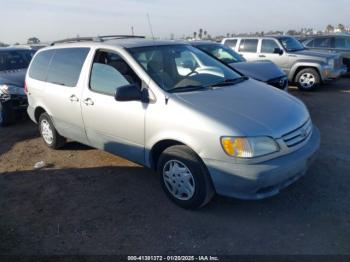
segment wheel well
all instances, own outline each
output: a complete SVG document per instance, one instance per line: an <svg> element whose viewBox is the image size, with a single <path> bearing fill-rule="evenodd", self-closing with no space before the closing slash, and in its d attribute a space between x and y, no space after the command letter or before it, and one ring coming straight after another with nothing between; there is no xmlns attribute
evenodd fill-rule
<svg viewBox="0 0 350 262"><path fill-rule="evenodd" d="M46 112L42 107L38 107L35 109L35 113L34 114L36 122L40 121L39 120L39 118L41 114Z"/></svg>
<svg viewBox="0 0 350 262"><path fill-rule="evenodd" d="M297 68L294 74L293 79L294 82L298 82L297 81L296 77L299 72L305 69L309 69L308 68L316 70L316 71L319 75L320 78L320 73L317 67L307 66L301 66Z"/></svg>
<svg viewBox="0 0 350 262"><path fill-rule="evenodd" d="M156 170L157 168L157 164L160 156L163 151L168 148L175 145L184 145L184 144L178 141L174 140L163 140L155 144L151 150L150 159L151 166L153 170Z"/></svg>

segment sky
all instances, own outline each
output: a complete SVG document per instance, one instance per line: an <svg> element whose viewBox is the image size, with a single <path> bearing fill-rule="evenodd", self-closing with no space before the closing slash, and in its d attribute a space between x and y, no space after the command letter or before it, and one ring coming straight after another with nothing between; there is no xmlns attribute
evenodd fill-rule
<svg viewBox="0 0 350 262"><path fill-rule="evenodd" d="M13 43L17 42L24 43L31 37L37 37L42 41L48 41L77 36L90 36L114 34L131 34L131 29L133 25L135 34L151 36L147 15L149 14L155 37L169 38L172 33L177 37L188 36L202 28L212 35L225 35L229 33L256 32L275 30L299 29L305 27L323 30L329 24L336 25L340 23L350 26L350 5L349 0L218 0L84 0L0 0L1 15L0 32L0 42Z"/></svg>

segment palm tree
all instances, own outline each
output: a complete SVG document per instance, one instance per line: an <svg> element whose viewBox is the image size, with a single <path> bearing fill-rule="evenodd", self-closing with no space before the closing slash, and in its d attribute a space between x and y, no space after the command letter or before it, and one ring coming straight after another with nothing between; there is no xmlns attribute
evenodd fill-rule
<svg viewBox="0 0 350 262"><path fill-rule="evenodd" d="M195 40L197 37L197 32L195 32L193 34Z"/></svg>
<svg viewBox="0 0 350 262"><path fill-rule="evenodd" d="M344 32L345 30L345 26L342 24L338 24L337 29L338 27L339 31Z"/></svg>
<svg viewBox="0 0 350 262"><path fill-rule="evenodd" d="M203 33L203 29L199 29L199 38L202 39Z"/></svg>
<svg viewBox="0 0 350 262"><path fill-rule="evenodd" d="M207 31L205 29L204 34L205 39L207 35Z"/></svg>

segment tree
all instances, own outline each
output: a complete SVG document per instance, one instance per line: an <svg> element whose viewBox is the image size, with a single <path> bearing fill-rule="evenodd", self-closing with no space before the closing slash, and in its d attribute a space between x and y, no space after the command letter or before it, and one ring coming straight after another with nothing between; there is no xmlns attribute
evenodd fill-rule
<svg viewBox="0 0 350 262"><path fill-rule="evenodd" d="M8 45L2 42L0 42L0 47L7 47Z"/></svg>
<svg viewBox="0 0 350 262"><path fill-rule="evenodd" d="M345 26L342 24L338 24L338 26L337 27L340 32L345 32Z"/></svg>
<svg viewBox="0 0 350 262"><path fill-rule="evenodd" d="M333 33L334 31L334 27L333 26L329 24L330 25L327 25L326 29L326 33Z"/></svg>
<svg viewBox="0 0 350 262"><path fill-rule="evenodd" d="M297 31L295 30L288 30L287 32L287 36L288 35L294 36L292 35L297 35Z"/></svg>
<svg viewBox="0 0 350 262"><path fill-rule="evenodd" d="M207 31L205 30L203 34L204 34L204 37L208 36L207 35Z"/></svg>
<svg viewBox="0 0 350 262"><path fill-rule="evenodd" d="M199 38L202 39L203 33L203 29L199 29Z"/></svg>
<svg viewBox="0 0 350 262"><path fill-rule="evenodd" d="M193 34L193 38L196 39L197 37L197 32L194 32Z"/></svg>
<svg viewBox="0 0 350 262"><path fill-rule="evenodd" d="M32 37L27 40L27 44L39 44L40 42L40 40L36 37Z"/></svg>

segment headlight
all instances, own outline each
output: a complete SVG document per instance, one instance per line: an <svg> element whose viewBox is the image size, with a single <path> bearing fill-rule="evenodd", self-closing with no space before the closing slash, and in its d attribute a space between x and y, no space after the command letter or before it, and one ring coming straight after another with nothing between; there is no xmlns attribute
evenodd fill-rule
<svg viewBox="0 0 350 262"><path fill-rule="evenodd" d="M0 85L0 92L7 95L25 95L24 90L24 88L19 87L11 85Z"/></svg>
<svg viewBox="0 0 350 262"><path fill-rule="evenodd" d="M329 59L328 64L329 67L334 68L335 64L335 60L333 59Z"/></svg>
<svg viewBox="0 0 350 262"><path fill-rule="evenodd" d="M267 137L252 137L248 138L236 137L221 137L221 143L224 150L229 156L240 158L252 158L267 155L279 151L279 147L277 143L271 138Z"/></svg>

